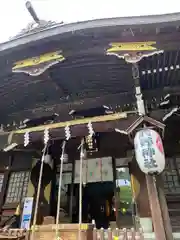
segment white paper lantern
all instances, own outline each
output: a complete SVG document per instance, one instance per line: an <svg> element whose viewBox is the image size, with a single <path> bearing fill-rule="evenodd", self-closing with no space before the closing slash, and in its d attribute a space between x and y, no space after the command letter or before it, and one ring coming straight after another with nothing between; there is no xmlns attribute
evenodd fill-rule
<svg viewBox="0 0 180 240"><path fill-rule="evenodd" d="M165 157L163 145L162 140L159 134L155 131L151 129L143 129L136 133L134 140L135 153L137 162L142 172L146 174L158 174L162 172L164 170L165 166Z"/></svg>

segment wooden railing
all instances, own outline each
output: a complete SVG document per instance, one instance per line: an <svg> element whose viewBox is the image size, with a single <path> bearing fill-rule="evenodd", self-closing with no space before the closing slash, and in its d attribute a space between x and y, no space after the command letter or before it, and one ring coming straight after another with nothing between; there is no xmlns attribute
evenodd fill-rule
<svg viewBox="0 0 180 240"><path fill-rule="evenodd" d="M137 232L133 229L116 229L112 230L110 227L108 230L103 229L97 230L95 227L93 230L93 235L89 234L84 234L84 231L82 230L81 240L144 240L143 232L141 230ZM11 229L5 230L1 229L0 232L0 239L8 239L25 240L32 239L31 234L32 233L21 229ZM52 231L48 232L40 232L43 233L39 235L33 237L33 240L39 240L41 235L42 237L43 235L43 239L47 239L49 240L52 238L52 234L50 232L53 232L54 239L56 239L55 232L51 230ZM60 234L60 238L58 239L66 240L70 240L68 236L67 237L64 235ZM73 238L72 237L73 240L77 239L77 237Z"/></svg>
<svg viewBox="0 0 180 240"><path fill-rule="evenodd" d="M0 239L15 239L19 240L21 239L25 239L28 233L26 230L22 229L0 229Z"/></svg>
<svg viewBox="0 0 180 240"><path fill-rule="evenodd" d="M144 236L142 230L141 230L137 232L133 229L125 229L127 228L121 229L115 229L113 230L110 228L107 230L102 229L98 230L95 228L94 227L93 234L93 240L130 240L128 239L135 240L144 240Z"/></svg>

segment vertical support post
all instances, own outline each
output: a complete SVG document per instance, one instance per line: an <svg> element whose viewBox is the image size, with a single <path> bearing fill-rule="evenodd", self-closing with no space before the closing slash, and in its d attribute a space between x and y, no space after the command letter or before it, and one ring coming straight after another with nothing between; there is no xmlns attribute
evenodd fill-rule
<svg viewBox="0 0 180 240"><path fill-rule="evenodd" d="M56 239L59 239L59 222L60 212L61 196L62 180L63 170L64 158L66 143L66 141L63 141L62 145L62 149L60 161L60 173L59 180L58 195L57 206L56 221Z"/></svg>
<svg viewBox="0 0 180 240"><path fill-rule="evenodd" d="M143 226L142 227L144 232L147 232L152 231L151 217L151 213L149 203L149 201L144 201L144 199L148 199L147 185L146 184L145 175L140 169L135 158L134 157L130 163L129 162L129 167L131 179L131 184L132 192L133 196L132 203L134 207L134 214L133 218L135 226L135 227L137 230L141 227L140 224L140 222ZM148 221L146 220L151 220L149 221L151 225L151 226L148 225L144 226L143 223L144 221Z"/></svg>
<svg viewBox="0 0 180 240"><path fill-rule="evenodd" d="M146 180L148 192L150 206L153 223L156 239L159 239L166 240L166 236L164 226L161 210L160 204L159 201L158 194L157 190L155 177L148 175L146 175Z"/></svg>
<svg viewBox="0 0 180 240"><path fill-rule="evenodd" d="M1 190L0 201L0 212L2 209L3 204L5 197L4 199L7 190L9 177L10 176L10 172L12 165L14 157L13 151L12 153L6 152L8 153L2 153L6 155L2 157L6 157L7 155L8 159L8 164L5 166L4 166L6 170L4 173L3 186Z"/></svg>
<svg viewBox="0 0 180 240"><path fill-rule="evenodd" d="M50 216L55 216L56 211L55 207L56 208L54 205L54 202L56 202L56 191L53 190L56 189L57 177L56 172L57 174L57 168L56 164L53 164L52 173L53 174L51 182L50 198ZM55 218L54 219L55 221Z"/></svg>
<svg viewBox="0 0 180 240"><path fill-rule="evenodd" d="M119 211L118 213L120 203L119 200L119 194L116 187L116 178L117 180L116 171L116 163L115 158L112 158L113 175L113 181L114 189L115 203L116 217L116 221L117 227L121 227L120 226Z"/></svg>
<svg viewBox="0 0 180 240"><path fill-rule="evenodd" d="M173 237L172 228L170 220L168 208L167 203L165 196L163 182L162 176L160 175L156 177L157 183L157 188L159 199L161 210L164 226L167 240L171 240L175 239Z"/></svg>
<svg viewBox="0 0 180 240"><path fill-rule="evenodd" d="M166 240L166 236L164 227L163 222L159 200L157 191L155 178L152 176L146 175L146 181L150 206L153 223L156 239ZM139 71L139 67L137 63L137 62L132 64L132 74L135 84L136 97L137 101L137 106L139 115L145 115L145 109L144 102L142 96L140 82Z"/></svg>
<svg viewBox="0 0 180 240"><path fill-rule="evenodd" d="M34 211L33 223L32 236L32 240L34 240L35 236L35 229L37 221L38 210L39 204L40 194L41 190L41 186L43 174L44 160L45 155L48 147L48 144L46 144L43 150L43 154L42 155L40 169L39 176L38 185L36 199Z"/></svg>
<svg viewBox="0 0 180 240"><path fill-rule="evenodd" d="M70 193L70 197L69 212L69 216L71 220L72 223L73 206L73 199L74 187L74 183L75 169L75 160L73 157L72 162L72 173L71 180Z"/></svg>
<svg viewBox="0 0 180 240"><path fill-rule="evenodd" d="M80 167L79 172L80 170L80 176L79 191L79 231L78 240L81 240L81 233L82 217L82 185L83 177L82 179L83 175L82 170L83 170L83 166L84 150L84 139L81 140L80 151Z"/></svg>

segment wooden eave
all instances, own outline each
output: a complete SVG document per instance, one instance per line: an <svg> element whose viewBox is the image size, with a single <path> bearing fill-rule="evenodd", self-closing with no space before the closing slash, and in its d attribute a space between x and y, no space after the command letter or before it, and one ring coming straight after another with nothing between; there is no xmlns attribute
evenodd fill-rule
<svg viewBox="0 0 180 240"><path fill-rule="evenodd" d="M61 115L59 121L65 121L70 120L69 111L75 109L86 108L99 105L107 105L116 111L123 111L134 110L136 106L134 95L134 85L131 75L131 66L113 56L105 56L105 51L111 42L148 41L156 41L156 45L158 49L164 49L166 53L142 60L140 64L141 83L143 90L145 100L155 110L159 100L166 92L173 91L179 91L179 83L180 79L179 70L175 68L180 62L179 52L180 42L180 33L179 29L180 23L180 13L162 15L126 18L103 19L62 25L57 25L32 34L28 34L5 43L0 44L0 66L2 70L0 74L0 97L1 123L10 125L14 122L18 126L19 122L25 118L32 118L57 112ZM32 77L22 74L15 74L11 72L14 61L36 56L45 52L49 51L62 50L65 57L66 61L49 69L47 73L39 77ZM167 64L169 68L174 65L174 70L166 71ZM160 67L164 70L159 72Z"/></svg>
<svg viewBox="0 0 180 240"><path fill-rule="evenodd" d="M29 33L18 37L6 42L0 44L0 55L11 55L14 59L13 52L19 51L20 57L25 57L27 48L31 49L31 53L33 53L33 47L37 46L36 47L35 52L42 55L43 50L49 49L50 43L54 49L59 47L63 48L65 44L62 44L68 40L73 41L73 45L79 44L83 45L82 41L84 37L88 43L88 39L92 42L100 40L102 47L106 43L105 39L117 41L121 42L130 41L156 41L159 46L165 44L168 49L167 42L172 41L170 42L178 43L179 35L180 17L180 13L175 13L171 14L155 15L150 16L130 17L124 17L104 19L99 19L81 22L72 23L68 24L57 24L50 27L45 28L38 32ZM79 53L80 49L77 50ZM23 53L21 56L21 52ZM72 49L72 43L71 46Z"/></svg>
<svg viewBox="0 0 180 240"><path fill-rule="evenodd" d="M105 19L100 19L88 21L74 23L68 24L59 24L35 33L30 33L7 42L0 44L0 52L8 50L28 44L34 42L45 40L51 40L55 37L59 35L68 34L73 35L79 32L80 33L89 31L97 29L112 28L119 26L121 30L128 28L140 28L147 27L151 28L152 27L156 29L167 27L176 27L180 25L180 13L175 13L171 14L155 15L150 16L130 17L117 18Z"/></svg>

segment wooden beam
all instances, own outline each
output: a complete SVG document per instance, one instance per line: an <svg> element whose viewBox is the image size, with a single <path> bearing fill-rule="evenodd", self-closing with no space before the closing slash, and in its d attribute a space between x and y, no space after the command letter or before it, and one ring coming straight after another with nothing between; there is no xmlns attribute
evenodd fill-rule
<svg viewBox="0 0 180 240"><path fill-rule="evenodd" d="M124 120L118 121L120 120L112 121L108 121L104 123L100 122L93 123L93 128L95 132L111 132L115 131L116 128L124 130L125 129L129 126L131 122L127 121L127 118L126 120L122 121ZM88 135L89 133L88 129L87 124L82 124L80 125L75 125L70 128L71 130L71 138L76 137L83 137ZM59 128L51 129L49 131L50 139L54 140L59 139L65 139L65 133L64 126L63 128ZM24 143L24 132L20 132L22 133L12 133L12 135L8 144L15 143L16 143L19 145ZM30 142L43 141L44 135L44 131L40 131L36 132L34 131L29 134L30 138Z"/></svg>
<svg viewBox="0 0 180 240"><path fill-rule="evenodd" d="M115 113L117 114L112 114L108 115L95 117L89 118L78 119L70 121L56 123L44 125L39 126L30 128L22 129L20 129L13 132L16 134L23 134L27 132L36 132L43 131L46 129L51 129L64 128L67 126L71 127L72 126L78 125L87 124L90 122L93 123L100 122L113 121L125 118L127 118L127 113Z"/></svg>
<svg viewBox="0 0 180 240"><path fill-rule="evenodd" d="M56 104L46 103L48 104L41 104L41 106L23 111L18 111L9 113L9 115L7 111L6 113L11 122L15 121L19 123L22 119L29 118L35 118L41 116L45 114L50 115L56 112L60 115L61 119L59 120L64 121L71 120L71 116L69 114L70 110L74 109L76 110L80 110L85 108L89 108L96 107L103 105L112 106L110 105L117 106L117 110L118 112L118 108L117 104L120 103L119 108L125 104L129 104L136 101L135 100L135 99L131 92L124 92L126 93L111 94L100 96L99 96L92 98L86 98L82 100L76 100L72 102Z"/></svg>

